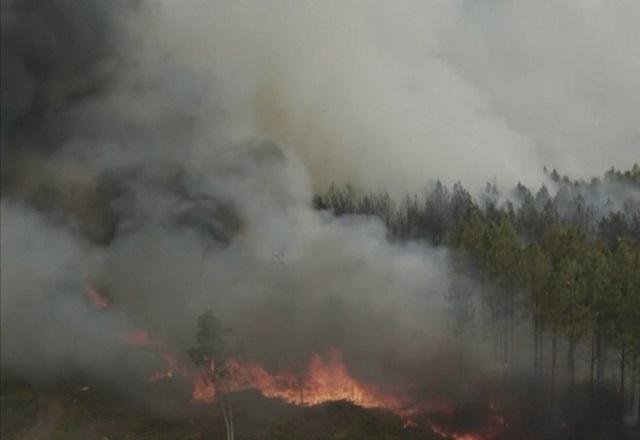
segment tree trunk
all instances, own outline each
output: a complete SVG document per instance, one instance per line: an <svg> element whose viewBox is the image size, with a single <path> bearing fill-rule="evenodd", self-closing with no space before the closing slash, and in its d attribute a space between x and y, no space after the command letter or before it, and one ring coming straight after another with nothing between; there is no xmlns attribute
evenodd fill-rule
<svg viewBox="0 0 640 440"><path fill-rule="evenodd" d="M505 380L508 379L509 373L511 368L512 354L513 349L512 345L513 337L513 312L512 308L513 300L513 294L511 289L507 289L506 294L506 298L504 298L502 311L503 327L503 348L502 359L504 370L504 374Z"/></svg>
<svg viewBox="0 0 640 440"><path fill-rule="evenodd" d="M575 357L576 337L569 337L569 342L567 363L569 371L570 384L572 388L575 384Z"/></svg>
<svg viewBox="0 0 640 440"><path fill-rule="evenodd" d="M544 322L540 317L539 330L539 353L538 357L539 361L539 373L540 377L542 377L544 372L544 353L543 349L544 341L544 331L545 329Z"/></svg>
<svg viewBox="0 0 640 440"><path fill-rule="evenodd" d="M597 363L596 380L597 384L601 384L603 380L604 371L603 348L603 336L600 327L598 327L596 346L597 356Z"/></svg>
<svg viewBox="0 0 640 440"><path fill-rule="evenodd" d="M593 387L594 383L595 368L596 352L595 348L596 342L596 330L594 329L592 333L591 342L590 371L590 386Z"/></svg>
<svg viewBox="0 0 640 440"><path fill-rule="evenodd" d="M224 399L221 399L221 402L220 402L223 414L225 425L226 440L231 440L230 436L231 432L229 421L226 410L226 405L225 407Z"/></svg>
<svg viewBox="0 0 640 440"><path fill-rule="evenodd" d="M539 340L538 329L538 317L534 314L533 318L534 324L534 349L533 370L534 378L538 378L538 358L539 348L538 344Z"/></svg>
<svg viewBox="0 0 640 440"><path fill-rule="evenodd" d="M636 426L640 419L640 375L638 371L637 359L637 355L635 355L632 364L632 390L631 388L632 400L631 411L629 415L625 417L625 424L632 426Z"/></svg>
<svg viewBox="0 0 640 440"><path fill-rule="evenodd" d="M232 408L229 402L227 400L227 409L229 416L229 424L231 429L230 440L234 440L235 436L235 428L233 419L233 415Z"/></svg>
<svg viewBox="0 0 640 440"><path fill-rule="evenodd" d="M632 426L636 426L640 417L640 383L640 379L636 377L634 380L636 382L636 386L633 399L632 413L631 424Z"/></svg>
<svg viewBox="0 0 640 440"><path fill-rule="evenodd" d="M632 411L633 417L633 423L634 427L638 422L639 417L640 419L640 373L638 370L637 355L634 360L633 377L633 382L634 386L633 397Z"/></svg>
<svg viewBox="0 0 640 440"><path fill-rule="evenodd" d="M225 381L226 392L223 395L221 399L222 400L223 414L225 421L226 428L227 432L227 440L234 440L235 435L234 430L233 414L229 398L228 397L230 393L229 382Z"/></svg>
<svg viewBox="0 0 640 440"><path fill-rule="evenodd" d="M633 397L635 393L637 383L636 376L640 376L638 373L637 368L637 355L634 354L633 360L632 360L631 381L631 401L633 404Z"/></svg>
<svg viewBox="0 0 640 440"><path fill-rule="evenodd" d="M621 350L620 361L620 392L622 396L622 397L624 401L625 393L625 373L626 351L626 346L624 341L622 344Z"/></svg>
<svg viewBox="0 0 640 440"><path fill-rule="evenodd" d="M554 399L555 389L555 377L556 363L557 341L557 331L554 329L552 332L552 348L551 371L551 398Z"/></svg>
<svg viewBox="0 0 640 440"><path fill-rule="evenodd" d="M509 325L508 306L507 302L507 313L504 319L504 334L503 359L504 371L505 381L508 377L509 369Z"/></svg>
<svg viewBox="0 0 640 440"><path fill-rule="evenodd" d="M510 368L513 368L514 358L514 348L515 326L515 294L511 289L510 294L510 309L509 313L510 321L510 345L509 360L509 364Z"/></svg>

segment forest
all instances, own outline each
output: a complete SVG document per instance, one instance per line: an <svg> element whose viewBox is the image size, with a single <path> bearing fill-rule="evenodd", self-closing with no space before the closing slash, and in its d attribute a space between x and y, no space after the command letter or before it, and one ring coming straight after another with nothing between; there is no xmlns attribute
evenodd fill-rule
<svg viewBox="0 0 640 440"><path fill-rule="evenodd" d="M454 283L447 294L453 330L461 335L480 330L491 340L506 379L513 373L514 356L522 357L522 345L529 347L529 373L546 386L545 391L552 399L559 386L558 373L563 365L568 387L586 383L593 389L612 387L632 406L640 370L640 200L637 195L640 188L640 168L636 163L630 170L622 171L612 168L601 178L574 180L557 172L545 170L555 191L544 185L534 191L521 184L504 194L491 182L479 196L474 197L459 183L451 189L437 181L420 195L407 196L397 207L385 192L374 193L355 189L351 185L335 186L314 198L316 209L329 209L337 215L364 215L377 217L387 225L390 241L424 241L435 246L450 247L456 269L492 288L474 289L463 283ZM523 344L522 337L531 337L531 344ZM482 329L474 328L477 316ZM517 332L519 327L526 327L531 331Z"/></svg>

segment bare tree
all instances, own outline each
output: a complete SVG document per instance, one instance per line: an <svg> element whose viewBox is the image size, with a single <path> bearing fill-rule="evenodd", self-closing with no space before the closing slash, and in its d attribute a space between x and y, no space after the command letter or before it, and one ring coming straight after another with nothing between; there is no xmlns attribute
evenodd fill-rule
<svg viewBox="0 0 640 440"><path fill-rule="evenodd" d="M207 310L198 317L196 340L196 345L186 351L195 364L204 368L208 378L213 384L218 385L217 389L221 391L220 396L220 402L225 423L227 440L234 440L234 429L233 413L230 399L230 389L229 385L230 373L227 367L226 361L230 352L230 339L231 331L223 327L220 321L216 318L211 310Z"/></svg>

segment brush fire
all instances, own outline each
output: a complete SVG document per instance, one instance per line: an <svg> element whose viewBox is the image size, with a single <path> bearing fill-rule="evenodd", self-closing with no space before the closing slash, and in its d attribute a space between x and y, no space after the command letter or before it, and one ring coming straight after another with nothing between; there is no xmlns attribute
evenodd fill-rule
<svg viewBox="0 0 640 440"><path fill-rule="evenodd" d="M190 382L192 387L190 405L209 405L214 403L219 394L229 395L246 390L254 390L267 399L276 399L295 406L316 406L332 402L344 401L363 408L375 408L391 412L401 418L405 428L417 428L419 423L441 439L464 440L490 440L498 437L505 422L497 410L495 403L489 404L487 425L476 432L459 432L442 422L431 420L451 417L454 410L453 404L445 399L420 400L412 396L411 386L392 389L358 380L351 375L341 356L339 349L331 348L324 355L312 353L302 373L284 372L272 374L258 364L242 361L233 357L226 359L221 369L216 367L213 360L208 360L205 366L197 367L181 356L170 353L165 344L151 336L149 330L144 329L129 333L123 339L123 343L130 346L153 350L162 366L148 377L147 381L154 382L179 377ZM85 296L98 310L112 307L108 297L90 284L86 288ZM225 372L221 375L214 374L217 369Z"/></svg>

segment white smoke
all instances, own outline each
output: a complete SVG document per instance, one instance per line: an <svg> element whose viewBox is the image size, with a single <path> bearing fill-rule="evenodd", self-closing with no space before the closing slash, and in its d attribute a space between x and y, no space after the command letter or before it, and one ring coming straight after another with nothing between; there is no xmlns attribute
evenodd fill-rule
<svg viewBox="0 0 640 440"><path fill-rule="evenodd" d="M166 53L210 79L216 101L235 125L245 121L244 129L291 146L298 151L318 188L334 181L386 188L397 194L419 189L427 178L439 178L449 182L460 180L473 188L496 176L501 185L510 186L519 180L536 185L542 180L542 166L557 167L575 175L598 174L608 165L624 167L638 158L634 148L640 137L635 118L640 100L637 21L640 9L635 2L567 2L514 4L509 2L399 2L341 1L313 2L155 2L159 19L147 31Z"/></svg>

